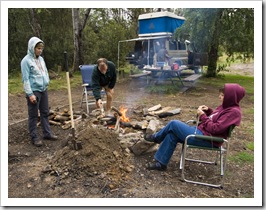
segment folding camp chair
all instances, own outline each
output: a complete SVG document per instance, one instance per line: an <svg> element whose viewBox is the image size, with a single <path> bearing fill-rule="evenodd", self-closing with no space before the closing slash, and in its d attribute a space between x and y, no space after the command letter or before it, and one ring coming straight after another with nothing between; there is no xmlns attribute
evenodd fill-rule
<svg viewBox="0 0 266 210"><path fill-rule="evenodd" d="M182 169L182 180L186 182L191 183L214 187L222 189L223 188L225 172L228 153L229 153L229 139L231 136L232 130L234 129L235 125L231 125L228 130L228 137L229 138L225 139L218 137L208 136L198 135L192 134L187 136L183 145L182 146L181 158L180 163L180 169ZM194 177L189 179L185 178L185 167L189 167L189 165L185 166L185 161L190 161L200 163L197 167L203 167L205 163L206 164L211 164L218 165L218 161L219 162L220 168L220 173L218 178L220 179L219 184L217 180L215 184L214 181L201 181L200 178L202 179L202 176L199 176L196 178L195 174L191 175L190 173L190 177L194 175ZM216 152L216 157L214 161L207 160L203 160L200 158L195 159L191 158L187 158L189 154L188 149L197 149L201 151L207 151ZM189 138L195 138L199 140L203 140L208 141L220 143L220 142L224 143L219 148L215 147L202 147L198 146L190 145L187 143ZM192 154L189 155L193 156ZM215 174L212 175L215 176ZM220 161L217 160L219 159Z"/></svg>
<svg viewBox="0 0 266 210"><path fill-rule="evenodd" d="M81 108L83 103L86 103L87 114L89 114L90 113L89 106L94 105L95 105L95 100L93 94L91 85L92 81L92 75L95 65L80 65L79 67L81 72L82 78L82 85L83 89L81 103ZM106 103L106 100L104 99L106 95L105 91L103 90L101 90L101 94L103 103Z"/></svg>

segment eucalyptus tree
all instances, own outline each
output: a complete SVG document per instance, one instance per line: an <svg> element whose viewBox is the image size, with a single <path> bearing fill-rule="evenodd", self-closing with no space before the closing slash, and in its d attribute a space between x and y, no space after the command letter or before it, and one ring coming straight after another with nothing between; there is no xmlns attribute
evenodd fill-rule
<svg viewBox="0 0 266 210"><path fill-rule="evenodd" d="M195 9L184 9L184 15L186 20L182 27L178 28L175 33L175 37L182 40L188 39L193 42L196 52L207 52L209 57L208 62L207 76L215 77L217 73L217 63L220 53L225 52L228 56L227 62L229 62L235 59L235 54L240 54L243 56L237 57L245 61L249 58L253 58L254 54L254 12L253 8L214 8L202 9L199 8Z"/></svg>
<svg viewBox="0 0 266 210"><path fill-rule="evenodd" d="M21 59L26 55L27 51L28 40L33 36L37 36L43 40L45 44L45 48L43 56L45 57L46 64L48 69L56 68L63 65L63 55L64 49L72 53L73 49L73 29L72 24L68 24L72 22L71 13L71 9L59 8L10 8L8 11L8 55L9 73L20 72L20 65ZM72 59L69 61L72 62Z"/></svg>
<svg viewBox="0 0 266 210"><path fill-rule="evenodd" d="M85 27L90 14L91 8L84 9L74 8L72 10L73 27L74 35L74 56L73 67L73 71L78 70L79 66L79 65L84 63L83 54L83 40L82 35L83 37L83 31Z"/></svg>

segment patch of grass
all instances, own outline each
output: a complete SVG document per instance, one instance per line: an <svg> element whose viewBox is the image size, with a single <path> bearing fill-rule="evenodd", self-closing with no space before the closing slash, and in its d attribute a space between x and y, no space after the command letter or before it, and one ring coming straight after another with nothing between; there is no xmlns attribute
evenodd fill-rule
<svg viewBox="0 0 266 210"><path fill-rule="evenodd" d="M13 75L9 77L8 82L8 93L11 94L17 94L22 93L24 92L22 80L21 73L18 74L14 75Z"/></svg>
<svg viewBox="0 0 266 210"><path fill-rule="evenodd" d="M252 163L254 162L254 154L250 154L250 153L246 151L242 151L236 154L237 155L231 156L229 158L230 160L235 162L239 164Z"/></svg>
<svg viewBox="0 0 266 210"><path fill-rule="evenodd" d="M244 109L243 112L245 114L249 114L254 115L254 107L252 107L248 109Z"/></svg>
<svg viewBox="0 0 266 210"><path fill-rule="evenodd" d="M150 93L163 94L175 94L179 91L179 87L172 85L166 84L168 85L162 84L160 85L156 85L148 86L146 90Z"/></svg>
<svg viewBox="0 0 266 210"><path fill-rule="evenodd" d="M254 94L254 77L252 76L234 75L230 74L225 74L227 75L219 75L215 78L211 78L203 77L198 81L198 83L202 83L204 84L213 86L218 88L223 86L226 83L237 83L245 88L247 94Z"/></svg>
<svg viewBox="0 0 266 210"><path fill-rule="evenodd" d="M8 83L8 93L11 95L22 93L24 93L23 85L22 80L21 73L18 74L9 76ZM54 90L67 89L67 85L66 72L61 72L55 79L51 79L50 82L49 86L49 90ZM71 88L76 87L82 84L82 79L81 75L79 71L73 73L73 77L70 78L70 82Z"/></svg>
<svg viewBox="0 0 266 210"><path fill-rule="evenodd" d="M51 80L50 79L49 90L54 90L67 89L67 83L66 72L62 72L58 78ZM70 77L70 84L71 88L76 87L80 85L81 87L82 82L82 78L80 72L78 71L79 72L74 72L72 77Z"/></svg>
<svg viewBox="0 0 266 210"><path fill-rule="evenodd" d="M251 142L247 144L246 147L250 150L254 151L254 142Z"/></svg>

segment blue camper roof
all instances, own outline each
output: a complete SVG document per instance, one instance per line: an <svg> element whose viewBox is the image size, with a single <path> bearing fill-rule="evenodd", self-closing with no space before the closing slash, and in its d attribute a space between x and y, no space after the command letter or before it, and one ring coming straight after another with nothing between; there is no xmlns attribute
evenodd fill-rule
<svg viewBox="0 0 266 210"><path fill-rule="evenodd" d="M165 11L167 12L160 12L148 13L140 15L138 19L139 21L139 37L145 36L166 35L170 35L174 33L177 27L178 28L179 27L184 23L185 19L184 17L178 16L173 13L169 12Z"/></svg>

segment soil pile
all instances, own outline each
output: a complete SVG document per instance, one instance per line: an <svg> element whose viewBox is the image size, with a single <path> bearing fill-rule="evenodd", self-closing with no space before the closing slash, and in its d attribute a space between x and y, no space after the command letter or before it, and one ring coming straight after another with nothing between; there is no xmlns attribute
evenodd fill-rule
<svg viewBox="0 0 266 210"><path fill-rule="evenodd" d="M78 141L81 141L82 145L82 150L75 150L72 148L71 141L68 141L69 145L57 151L47 167L43 170L44 174L48 172L51 175L55 175L60 176L61 182L70 182L74 180L83 179L86 177L97 177L111 183L107 186L110 190L116 187L122 179L126 177L128 173L132 171L133 166L130 162L130 157L128 152L122 149L117 139L118 135L111 130L106 129L105 127L98 126L95 128L89 127L81 132L78 137Z"/></svg>

